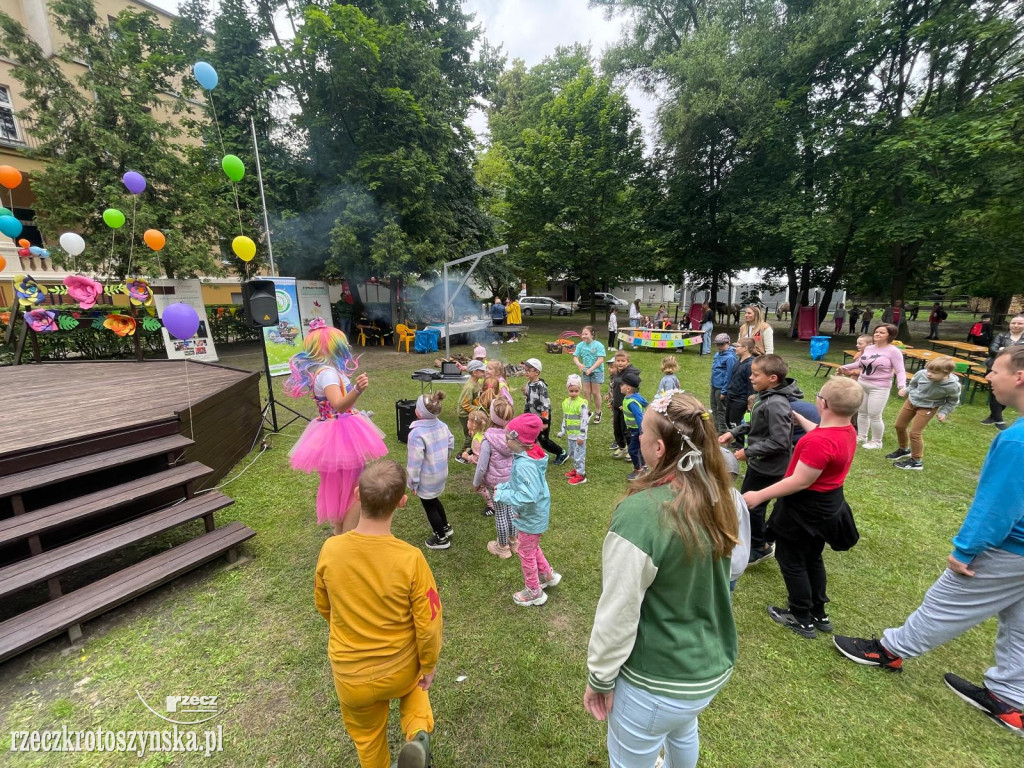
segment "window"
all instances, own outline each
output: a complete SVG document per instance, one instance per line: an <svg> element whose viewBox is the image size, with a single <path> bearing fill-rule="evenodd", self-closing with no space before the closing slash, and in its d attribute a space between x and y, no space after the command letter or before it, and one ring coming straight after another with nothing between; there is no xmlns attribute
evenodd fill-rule
<svg viewBox="0 0 1024 768"><path fill-rule="evenodd" d="M0 86L0 141L13 142L21 142L10 96L9 89L5 86Z"/></svg>

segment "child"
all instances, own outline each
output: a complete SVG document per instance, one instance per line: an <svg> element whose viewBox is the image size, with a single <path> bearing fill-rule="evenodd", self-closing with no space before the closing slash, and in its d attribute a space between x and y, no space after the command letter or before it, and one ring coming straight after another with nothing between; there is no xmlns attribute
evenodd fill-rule
<svg viewBox="0 0 1024 768"><path fill-rule="evenodd" d="M590 417L586 399L580 396L582 381L580 375L572 374L567 379L567 390L568 396L563 402L563 420L559 436L566 436L568 440L568 452L573 461L573 469L565 474L570 485L586 484L586 446L587 428Z"/></svg>
<svg viewBox="0 0 1024 768"><path fill-rule="evenodd" d="M475 410L469 416L468 423L468 427L471 437L470 449L462 453L463 459L470 464L477 465L479 456L481 445L485 431L489 425L489 419L487 414L482 410ZM486 405L489 409L490 402Z"/></svg>
<svg viewBox="0 0 1024 768"><path fill-rule="evenodd" d="M924 369L916 373L905 389L899 391L899 397L907 397L897 417L896 428L899 448L885 457L889 459L896 459L893 466L907 470L923 470L923 431L934 415L943 424L959 403L961 388L958 378L954 374L955 364L951 357L943 356L928 361Z"/></svg>
<svg viewBox="0 0 1024 768"><path fill-rule="evenodd" d="M624 396L621 390L621 375L627 371L632 371L638 378L640 374L638 369L631 365L629 353L624 350L620 350L615 353L610 370L612 374L611 383L609 387L609 403L612 409L613 417L613 431L614 439L612 444L613 458L629 459L628 444L628 439L622 406Z"/></svg>
<svg viewBox="0 0 1024 768"><path fill-rule="evenodd" d="M675 373L679 370L679 365L674 355L668 355L662 359L661 366L661 370L663 375L659 383L657 390L659 394L681 388L679 380Z"/></svg>
<svg viewBox="0 0 1024 768"><path fill-rule="evenodd" d="M870 306L866 306L864 310L861 326L861 334L867 334L869 327L874 316L874 311Z"/></svg>
<svg viewBox="0 0 1024 768"><path fill-rule="evenodd" d="M850 419L860 406L864 394L856 382L841 377L827 380L817 397L822 423L817 426L797 415L808 435L797 444L783 480L764 488L743 493L750 508L765 504L772 498L778 499L769 526L776 542L775 553L788 593L788 609L768 606L768 615L776 622L809 639L816 638L817 631L832 632L832 626L825 609L827 580L822 553L826 542L835 551L847 551L857 542L857 534L850 509L844 498L843 485L857 449L856 434Z"/></svg>
<svg viewBox="0 0 1024 768"><path fill-rule="evenodd" d="M751 366L753 362L756 340L750 337L739 339L734 346L736 354L736 360L726 390L719 396L725 399L726 407L726 430L741 424L748 409L747 400L753 393L753 388L750 380ZM734 443L738 448L743 446L743 440L740 436Z"/></svg>
<svg viewBox="0 0 1024 768"><path fill-rule="evenodd" d="M460 463L468 463L462 456L471 446L471 437L468 427L469 415L480 407L479 398L483 391L482 386L485 375L485 367L483 362L474 359L465 367L469 377L460 392L459 409L459 419L464 435L464 441L456 460Z"/></svg>
<svg viewBox="0 0 1024 768"><path fill-rule="evenodd" d="M636 480L642 473L645 468L640 448L640 434L642 429L643 413L648 403L639 392L641 381L639 374L627 370L620 376L620 386L623 396L622 409L628 440L629 456L633 465L633 471L626 476L628 480Z"/></svg>
<svg viewBox="0 0 1024 768"><path fill-rule="evenodd" d="M550 510L550 494L545 476L548 460L546 452L536 443L545 425L539 416L528 412L511 420L505 427L507 446L514 456L509 480L498 485L494 495L494 500L514 508L513 518L519 537L518 553L525 582L524 589L512 595L514 602L522 606L539 606L547 601L546 588L556 586L562 578L550 565L540 547L540 536L548 529Z"/></svg>
<svg viewBox="0 0 1024 768"><path fill-rule="evenodd" d="M313 318L303 344L303 350L290 359L291 374L283 385L285 393L296 398L310 393L316 401L319 417L311 421L289 454L292 468L306 472L318 472L320 476L316 505L318 525L328 521L336 535L353 528L358 521L359 510L355 489L366 462L388 454L382 434L366 415L354 409L357 400L367 388L369 381L366 374L360 374L353 383L349 378L359 366L350 351L345 335L340 330L327 326L321 318Z"/></svg>
<svg viewBox="0 0 1024 768"><path fill-rule="evenodd" d="M417 399L415 410L417 419L411 423L408 439L407 469L409 489L420 498L434 534L425 542L428 548L438 550L448 549L451 545L450 539L453 529L448 523L444 506L439 498L444 489L448 474L448 453L454 449L454 438L447 425L438 418L441 411L444 392L436 391Z"/></svg>
<svg viewBox="0 0 1024 768"><path fill-rule="evenodd" d="M722 395L731 380L733 370L737 361L736 354L731 345L731 339L727 333L721 333L715 336L714 341L717 351L713 358L711 367L710 396L709 402L716 430L721 434L728 429L726 401Z"/></svg>
<svg viewBox="0 0 1024 768"><path fill-rule="evenodd" d="M734 591L739 578L745 571L748 564L750 548L750 527L749 510L743 497L734 486L739 474L739 464L733 453L726 446L719 446L719 450L729 476L733 485L731 489L736 509L738 528L738 540L731 554L730 575L730 592Z"/></svg>
<svg viewBox="0 0 1024 768"><path fill-rule="evenodd" d="M498 360L492 360L485 365L486 377L495 379L497 383L496 393L504 397L511 403L513 403L511 392L505 377L505 366Z"/></svg>
<svg viewBox="0 0 1024 768"><path fill-rule="evenodd" d="M593 425L599 425L602 420L602 409L601 386L605 377L604 364L606 353L605 347L594 339L594 328L586 325L581 332L581 341L575 345L574 361L578 369L583 386L583 396L587 400L593 415Z"/></svg>
<svg viewBox="0 0 1024 768"><path fill-rule="evenodd" d="M496 528L497 539L487 543L487 550L500 558L510 558L513 552L518 552L518 541L512 522L513 509L509 505L493 500L493 493L497 485L508 480L510 476L513 457L507 446L504 428L514 415L513 406L500 397L492 403L490 413L491 426L486 432L473 482L476 490L487 489L491 494L491 506Z"/></svg>
<svg viewBox="0 0 1024 768"><path fill-rule="evenodd" d="M523 388L525 398L524 413L531 413L537 415L543 423L543 428L538 437L538 441L544 450L556 456L553 463L558 466L562 464L568 459L568 453L550 439L549 435L550 425L550 399L546 382L539 377L543 367L539 359L531 358L522 362L527 380Z"/></svg>
<svg viewBox="0 0 1024 768"><path fill-rule="evenodd" d="M392 514L407 503L405 473L399 464L386 459L373 465L360 477L356 496L363 510L355 530L328 539L322 546L315 573L315 605L330 626L328 652L345 728L355 745L361 766L389 766L390 756L387 740L387 723L390 699L400 698L401 723L405 739L397 764L422 768L430 764L429 734L434 730L434 720L428 694L433 681L441 647L443 616L435 580L421 551L391 535Z"/></svg>
<svg viewBox="0 0 1024 768"><path fill-rule="evenodd" d="M608 322L608 348L611 349L616 348L617 344L617 335L618 327L616 310L614 306L613 306L610 311Z"/></svg>
<svg viewBox="0 0 1024 768"><path fill-rule="evenodd" d="M734 453L738 461L748 461L748 468L740 492L763 489L782 479L788 465L792 448L792 410L788 396L796 389L795 381L787 378L788 366L779 355L767 354L755 358L751 370L751 383L757 394L752 408L750 422L740 424L721 435L719 442L726 445L736 436L748 435L747 445ZM750 505L751 529L751 542L750 565L755 565L773 556L774 547L768 543L765 520L768 498L762 504Z"/></svg>

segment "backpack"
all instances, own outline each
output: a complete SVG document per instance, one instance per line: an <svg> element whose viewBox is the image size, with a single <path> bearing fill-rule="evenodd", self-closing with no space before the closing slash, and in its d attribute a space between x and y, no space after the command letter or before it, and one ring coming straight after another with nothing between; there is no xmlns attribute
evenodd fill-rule
<svg viewBox="0 0 1024 768"><path fill-rule="evenodd" d="M948 318L948 313L944 309L940 308L936 311L936 316L939 320L944 321ZM973 328L972 331L973 333Z"/></svg>
<svg viewBox="0 0 1024 768"><path fill-rule="evenodd" d="M983 333L983 326L981 322L978 322L973 325L968 335L976 337L979 336Z"/></svg>

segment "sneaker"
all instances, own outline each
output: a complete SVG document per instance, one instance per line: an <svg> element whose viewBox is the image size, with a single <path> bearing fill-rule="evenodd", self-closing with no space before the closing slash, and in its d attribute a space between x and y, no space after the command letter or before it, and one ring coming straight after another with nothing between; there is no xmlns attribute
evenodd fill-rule
<svg viewBox="0 0 1024 768"><path fill-rule="evenodd" d="M903 448L901 447L896 450L890 453L885 456L886 459L899 459L906 456L909 456L911 452L909 448Z"/></svg>
<svg viewBox="0 0 1024 768"><path fill-rule="evenodd" d="M908 470L923 470L923 461L914 459L911 457L905 457L902 459L894 462L894 466L899 469Z"/></svg>
<svg viewBox="0 0 1024 768"><path fill-rule="evenodd" d="M454 531L453 527L447 523L443 530L444 537L447 538L451 537L453 535Z"/></svg>
<svg viewBox="0 0 1024 768"><path fill-rule="evenodd" d="M484 506L486 507L481 512L482 516L489 517L493 517L495 513L494 512L493 508L488 506Z"/></svg>
<svg viewBox="0 0 1024 768"><path fill-rule="evenodd" d="M396 768L427 768L431 763L429 736L426 731L421 730L409 741L404 744L400 752L396 764Z"/></svg>
<svg viewBox="0 0 1024 768"><path fill-rule="evenodd" d="M519 549L519 541L517 535L509 538L509 547L512 553L518 555Z"/></svg>
<svg viewBox="0 0 1024 768"><path fill-rule="evenodd" d="M635 480L641 476L642 472L639 470L635 470L626 475L626 479L631 481Z"/></svg>
<svg viewBox="0 0 1024 768"><path fill-rule="evenodd" d="M861 437L858 435L856 439L857 444L862 444L866 442L868 438Z"/></svg>
<svg viewBox="0 0 1024 768"><path fill-rule="evenodd" d="M618 448L613 452L612 457L616 459L627 458L628 456L628 450L624 448Z"/></svg>
<svg viewBox="0 0 1024 768"><path fill-rule="evenodd" d="M563 464L568 458L568 454L565 450L555 458L554 463L555 465L559 465Z"/></svg>
<svg viewBox="0 0 1024 768"><path fill-rule="evenodd" d="M998 423L997 420L991 417L986 417L988 418L983 419L980 423L984 425L994 425Z"/></svg>
<svg viewBox="0 0 1024 768"><path fill-rule="evenodd" d="M863 448L867 450L874 450L882 448L882 442L869 440L863 443Z"/></svg>
<svg viewBox="0 0 1024 768"><path fill-rule="evenodd" d="M525 588L521 591L513 594L513 599L516 604L522 606L539 606L544 604L547 600L547 594L541 589L532 590Z"/></svg>
<svg viewBox="0 0 1024 768"><path fill-rule="evenodd" d="M569 479L569 484L575 486L587 483L587 479L585 475L577 474L575 476Z"/></svg>
<svg viewBox="0 0 1024 768"><path fill-rule="evenodd" d="M816 629L820 632L832 633L834 629L829 617L825 614L818 616L812 615L812 621Z"/></svg>
<svg viewBox="0 0 1024 768"><path fill-rule="evenodd" d="M511 547L509 546L502 547L496 540L488 541L487 549L490 553L502 559L509 559L512 555Z"/></svg>
<svg viewBox="0 0 1024 768"><path fill-rule="evenodd" d="M592 423L596 425L601 423L602 418L602 414L601 413L597 413L594 417L593 421Z"/></svg>
<svg viewBox="0 0 1024 768"><path fill-rule="evenodd" d="M571 480L573 478L577 476L578 474L577 470L574 468L569 472L565 472L565 477Z"/></svg>
<svg viewBox="0 0 1024 768"><path fill-rule="evenodd" d="M490 344L493 346L497 346L499 343L499 341L494 341Z"/></svg>
<svg viewBox="0 0 1024 768"><path fill-rule="evenodd" d="M549 587L555 587L561 582L562 578L561 574L553 570L547 574L540 574L539 579L540 579L539 584L541 589L545 589Z"/></svg>
<svg viewBox="0 0 1024 768"><path fill-rule="evenodd" d="M1016 733L1024 733L1024 721L1022 721L1022 711L1011 706L984 687L978 687L954 674L948 672L944 677L945 684L964 701L982 711L997 723Z"/></svg>
<svg viewBox="0 0 1024 768"><path fill-rule="evenodd" d="M833 643L840 653L856 663L871 666L876 666L897 671L902 669L902 658L889 652L876 637L871 639L840 636L833 636Z"/></svg>
<svg viewBox="0 0 1024 768"><path fill-rule="evenodd" d="M609 450L613 451L617 451L621 448L618 444L613 442L609 447Z"/></svg>
<svg viewBox="0 0 1024 768"><path fill-rule="evenodd" d="M451 544L450 538L447 536L438 537L435 533L425 543L429 549L436 550L444 550L450 548Z"/></svg>
<svg viewBox="0 0 1024 768"><path fill-rule="evenodd" d="M766 560L773 558L775 553L775 548L773 544L770 544L763 548L751 548L748 560L748 567L751 566L756 565Z"/></svg>
<svg viewBox="0 0 1024 768"><path fill-rule="evenodd" d="M1007 429L1007 423L1004 421L1000 422L996 422L995 425L998 430L1002 431Z"/></svg>
<svg viewBox="0 0 1024 768"><path fill-rule="evenodd" d="M455 457L455 461L459 463L464 465L469 463L467 459L463 458L461 454L460 454Z"/></svg>
<svg viewBox="0 0 1024 768"><path fill-rule="evenodd" d="M802 637L809 639L815 639L817 634L813 623L801 623L791 611L782 609L774 606L768 606L767 610L768 614L772 620L779 624L787 627Z"/></svg>

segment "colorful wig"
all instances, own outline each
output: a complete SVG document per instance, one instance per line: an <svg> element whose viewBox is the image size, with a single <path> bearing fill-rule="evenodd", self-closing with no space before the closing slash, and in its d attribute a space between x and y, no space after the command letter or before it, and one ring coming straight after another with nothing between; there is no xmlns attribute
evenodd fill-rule
<svg viewBox="0 0 1024 768"><path fill-rule="evenodd" d="M331 367L350 377L358 370L358 356L353 357L345 334L338 329L328 326L310 330L305 337L303 344L303 351L296 354L290 360L291 373L283 386L285 393L293 397L300 397L309 393L313 387L313 377L319 367Z"/></svg>

